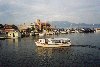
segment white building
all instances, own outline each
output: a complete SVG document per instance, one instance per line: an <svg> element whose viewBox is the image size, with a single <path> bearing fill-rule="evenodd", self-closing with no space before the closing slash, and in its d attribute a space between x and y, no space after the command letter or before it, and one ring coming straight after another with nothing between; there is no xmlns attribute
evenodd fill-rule
<svg viewBox="0 0 100 67"><path fill-rule="evenodd" d="M35 25L33 24L35 23L28 24L24 24L26 23L19 25L18 26L18 27L20 31L24 29L30 28Z"/></svg>
<svg viewBox="0 0 100 67"><path fill-rule="evenodd" d="M8 38L21 38L21 33L18 31L12 31L8 32Z"/></svg>

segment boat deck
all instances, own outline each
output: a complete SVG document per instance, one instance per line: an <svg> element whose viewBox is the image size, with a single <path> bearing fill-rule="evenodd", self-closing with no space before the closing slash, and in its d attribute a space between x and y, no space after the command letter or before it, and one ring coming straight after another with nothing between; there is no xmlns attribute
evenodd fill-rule
<svg viewBox="0 0 100 67"><path fill-rule="evenodd" d="M70 41L68 44L43 44L36 42L35 42L38 47L67 47L71 45Z"/></svg>

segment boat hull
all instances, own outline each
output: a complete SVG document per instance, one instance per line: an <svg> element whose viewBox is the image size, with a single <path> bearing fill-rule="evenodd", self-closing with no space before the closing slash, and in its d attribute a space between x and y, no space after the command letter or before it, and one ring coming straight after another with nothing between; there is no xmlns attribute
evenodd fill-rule
<svg viewBox="0 0 100 67"><path fill-rule="evenodd" d="M0 40L5 40L7 38L5 37L0 37Z"/></svg>
<svg viewBox="0 0 100 67"><path fill-rule="evenodd" d="M68 44L56 44L58 45L54 44L43 44L36 42L34 43L39 47L66 47L71 45L71 43L69 41Z"/></svg>
<svg viewBox="0 0 100 67"><path fill-rule="evenodd" d="M44 36L45 34L44 33L40 34L39 32L39 36Z"/></svg>

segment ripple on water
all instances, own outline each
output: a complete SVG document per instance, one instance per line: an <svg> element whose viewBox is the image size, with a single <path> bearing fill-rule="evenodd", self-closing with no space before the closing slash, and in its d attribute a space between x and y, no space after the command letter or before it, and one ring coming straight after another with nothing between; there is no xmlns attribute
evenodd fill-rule
<svg viewBox="0 0 100 67"><path fill-rule="evenodd" d="M0 40L0 66L3 67L33 67L31 66L36 67L76 67L74 66L79 67L99 67L100 63L100 34L90 33L88 34L66 34L55 36L47 36L50 37L67 37L71 39L72 45L70 47L54 48L50 48L36 47L35 42L34 44L35 37L31 37L19 39L14 39L16 40L10 39L4 40Z"/></svg>

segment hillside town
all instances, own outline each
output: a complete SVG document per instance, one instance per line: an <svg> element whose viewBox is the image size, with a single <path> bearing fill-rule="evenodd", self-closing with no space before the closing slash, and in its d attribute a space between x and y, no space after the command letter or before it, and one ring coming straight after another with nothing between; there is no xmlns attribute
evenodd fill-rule
<svg viewBox="0 0 100 67"><path fill-rule="evenodd" d="M24 24L26 23L17 26L13 24L13 25L6 24L4 25L0 24L0 39L16 38L20 38L32 36L37 36L52 35L64 34L75 33L91 33L100 31L100 29L98 28L91 28L93 29L87 28L74 28L68 29L70 28L65 29L61 28L60 30L60 28L56 28L51 25L51 24L47 22L43 22L39 19L37 19L34 23L28 24Z"/></svg>

